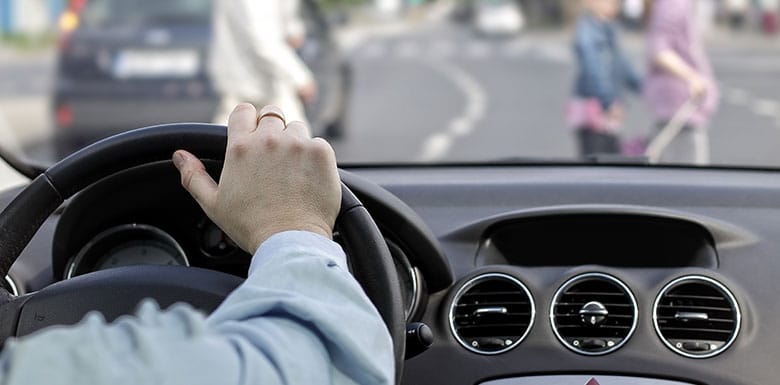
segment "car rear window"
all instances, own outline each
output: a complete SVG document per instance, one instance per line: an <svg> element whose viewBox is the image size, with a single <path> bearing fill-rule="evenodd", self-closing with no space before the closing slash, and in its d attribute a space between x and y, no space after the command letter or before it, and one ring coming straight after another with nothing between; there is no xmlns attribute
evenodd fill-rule
<svg viewBox="0 0 780 385"><path fill-rule="evenodd" d="M135 0L131 1L125 0L88 0L82 16L82 23L86 26L102 26L136 24L146 24L164 22L176 22L209 21L212 5L212 0Z"/></svg>

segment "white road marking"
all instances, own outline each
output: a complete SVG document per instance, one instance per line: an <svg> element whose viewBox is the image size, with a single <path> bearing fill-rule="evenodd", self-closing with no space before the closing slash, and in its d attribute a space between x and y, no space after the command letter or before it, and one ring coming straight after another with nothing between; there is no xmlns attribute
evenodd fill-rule
<svg viewBox="0 0 780 385"><path fill-rule="evenodd" d="M753 105L753 112L758 115L769 117L773 117L780 118L780 103L774 100L757 100Z"/></svg>
<svg viewBox="0 0 780 385"><path fill-rule="evenodd" d="M780 127L780 101L771 99L764 99L756 97L746 90L738 88L726 88L725 97L728 102L736 106L745 107L750 109L750 111L756 115L774 119L779 129Z"/></svg>
<svg viewBox="0 0 780 385"><path fill-rule="evenodd" d="M487 97L485 91L478 81L465 71L449 62L436 61L428 62L430 66L439 70L446 76L459 88L466 98L466 106L462 115L452 120L445 131L436 133L430 136L425 142L418 158L419 162L433 162L442 160L450 150L456 139L466 136L472 133L478 122L483 119L487 108Z"/></svg>
<svg viewBox="0 0 780 385"><path fill-rule="evenodd" d="M734 88L727 91L726 96L729 103L739 106L744 106L749 104L751 98L749 93L745 90L737 88Z"/></svg>
<svg viewBox="0 0 780 385"><path fill-rule="evenodd" d="M440 159L444 157L452 145L452 138L446 133L437 133L428 138L425 143L423 153L418 159L419 161L426 162L432 162Z"/></svg>

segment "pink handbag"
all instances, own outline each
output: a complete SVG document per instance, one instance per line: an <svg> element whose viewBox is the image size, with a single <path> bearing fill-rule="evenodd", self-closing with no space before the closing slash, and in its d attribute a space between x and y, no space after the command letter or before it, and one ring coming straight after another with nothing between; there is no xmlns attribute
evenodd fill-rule
<svg viewBox="0 0 780 385"><path fill-rule="evenodd" d="M566 117L568 125L573 129L578 129L587 128L598 132L613 133L619 130L620 126L619 122L613 120L606 116L605 112L599 100L594 98L578 98L571 100L568 104Z"/></svg>

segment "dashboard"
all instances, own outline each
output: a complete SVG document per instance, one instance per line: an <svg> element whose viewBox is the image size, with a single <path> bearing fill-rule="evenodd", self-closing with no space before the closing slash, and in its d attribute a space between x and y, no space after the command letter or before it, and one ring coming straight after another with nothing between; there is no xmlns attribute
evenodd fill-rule
<svg viewBox="0 0 780 385"><path fill-rule="evenodd" d="M780 174L772 171L598 166L536 166L353 167L342 175L373 215L390 246L402 285L407 321L427 323L434 335L434 346L405 361L404 384L567 385L777 384L773 358L779 342L773 331L779 326L780 222ZM202 212L180 187L172 165L163 162L126 171L95 184L72 199L47 222L9 274L22 293L77 275L129 264L167 264L202 267L244 277L250 261ZM0 206L11 199L14 190L0 196ZM219 164L206 164L211 173L218 176Z"/></svg>

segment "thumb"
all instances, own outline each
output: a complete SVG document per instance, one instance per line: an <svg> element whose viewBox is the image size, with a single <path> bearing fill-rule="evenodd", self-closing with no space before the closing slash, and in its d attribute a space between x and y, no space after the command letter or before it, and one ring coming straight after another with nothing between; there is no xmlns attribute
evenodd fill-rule
<svg viewBox="0 0 780 385"><path fill-rule="evenodd" d="M205 167L199 159L187 151L179 150L174 153L173 158L174 164L181 174L181 181L182 185L192 196L206 213L209 217L215 205L218 185L206 171Z"/></svg>

